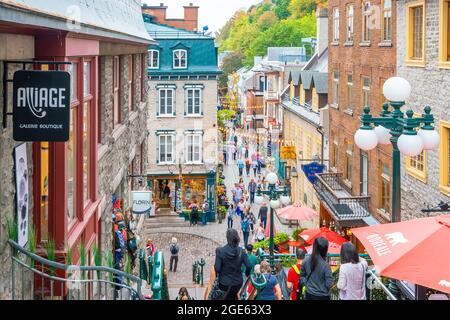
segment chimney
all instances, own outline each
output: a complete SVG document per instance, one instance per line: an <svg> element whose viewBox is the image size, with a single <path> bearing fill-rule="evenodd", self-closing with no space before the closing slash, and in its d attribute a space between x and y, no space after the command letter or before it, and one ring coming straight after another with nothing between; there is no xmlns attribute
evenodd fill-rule
<svg viewBox="0 0 450 320"><path fill-rule="evenodd" d="M328 44L328 9L326 8L318 8L316 12L317 26L317 42L316 51L319 55L327 48Z"/></svg>
<svg viewBox="0 0 450 320"><path fill-rule="evenodd" d="M160 3L160 5L158 6L149 6L145 3L142 7L142 12L146 14L148 14L154 17L154 21L157 23L163 23L166 19L166 14L167 6L164 6L164 3Z"/></svg>
<svg viewBox="0 0 450 320"><path fill-rule="evenodd" d="M193 3L190 3L189 6L184 6L184 18L186 29L194 31L198 31L198 12L199 8L198 6L194 6Z"/></svg>

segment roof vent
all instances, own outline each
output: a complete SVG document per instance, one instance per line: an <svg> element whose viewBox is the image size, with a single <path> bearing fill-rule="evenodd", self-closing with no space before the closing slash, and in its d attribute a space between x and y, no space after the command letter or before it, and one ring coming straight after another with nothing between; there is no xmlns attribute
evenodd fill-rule
<svg viewBox="0 0 450 320"><path fill-rule="evenodd" d="M164 3L160 3L160 7L163 7L164 5Z"/></svg>

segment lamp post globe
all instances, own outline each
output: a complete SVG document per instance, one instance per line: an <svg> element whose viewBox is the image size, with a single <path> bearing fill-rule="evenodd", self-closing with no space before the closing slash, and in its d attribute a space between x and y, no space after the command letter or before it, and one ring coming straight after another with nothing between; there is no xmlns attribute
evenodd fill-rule
<svg viewBox="0 0 450 320"><path fill-rule="evenodd" d="M378 139L376 134L374 130L372 129L361 129L361 128L356 131L354 138L356 145L361 149L365 151L368 151L373 149L377 146L378 142Z"/></svg>
<svg viewBox="0 0 450 320"><path fill-rule="evenodd" d="M280 195L280 200L282 205L286 206L290 204L291 201L289 196L286 196L282 195L281 197Z"/></svg>
<svg viewBox="0 0 450 320"><path fill-rule="evenodd" d="M276 200L271 200L270 202L270 206L272 209L276 209L280 208L281 204L280 205L280 201L275 199Z"/></svg>
<svg viewBox="0 0 450 320"><path fill-rule="evenodd" d="M407 156L413 157L418 155L424 150L423 145L422 138L415 134L409 135L411 134L402 134L398 139L397 145L401 153Z"/></svg>
<svg viewBox="0 0 450 320"><path fill-rule="evenodd" d="M389 101L398 102L402 102L406 101L409 97L411 93L411 86L409 82L405 79L401 77L391 77L384 82L383 89L383 94Z"/></svg>
<svg viewBox="0 0 450 320"><path fill-rule="evenodd" d="M264 200L263 196L259 195L256 195L254 200L256 205L262 205L264 201Z"/></svg>
<svg viewBox="0 0 450 320"><path fill-rule="evenodd" d="M276 184L278 181L278 176L273 172L271 172L267 174L266 179L267 180L269 184Z"/></svg>
<svg viewBox="0 0 450 320"><path fill-rule="evenodd" d="M383 126L379 125L374 128L375 133L379 144L386 145L391 144L390 138L391 138L390 130Z"/></svg>
<svg viewBox="0 0 450 320"><path fill-rule="evenodd" d="M420 129L417 134L422 140L423 144L423 149L425 150L429 150L436 149L439 145L440 138L438 132L435 130Z"/></svg>

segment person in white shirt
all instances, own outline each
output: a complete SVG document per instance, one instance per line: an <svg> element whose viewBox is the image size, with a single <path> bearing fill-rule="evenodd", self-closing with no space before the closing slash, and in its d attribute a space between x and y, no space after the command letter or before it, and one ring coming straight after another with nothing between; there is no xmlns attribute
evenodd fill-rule
<svg viewBox="0 0 450 320"><path fill-rule="evenodd" d="M339 290L339 296L340 300L366 300L366 277L365 277L368 265L365 259L359 257L355 246L351 242L347 242L342 245L340 254L341 260L341 264L339 272L339 277L337 287Z"/></svg>

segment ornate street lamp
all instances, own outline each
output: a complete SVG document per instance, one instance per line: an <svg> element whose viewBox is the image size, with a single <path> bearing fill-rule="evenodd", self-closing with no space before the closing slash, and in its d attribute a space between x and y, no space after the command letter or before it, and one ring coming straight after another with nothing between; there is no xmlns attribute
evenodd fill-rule
<svg viewBox="0 0 450 320"><path fill-rule="evenodd" d="M383 94L389 102L384 104L380 117L372 117L369 107L366 106L361 117L362 126L356 132L354 137L356 145L362 150L367 151L374 149L379 144L387 144L391 143L393 147L393 180L392 189L393 193L392 202L392 211L391 222L397 222L401 221L401 175L400 153L411 157L419 155L424 150L431 150L436 148L439 144L439 135L433 127L434 119L429 106L425 106L424 111L421 117L414 117L414 112L410 108L406 112L406 116L400 109L403 107L411 92L411 87L409 83L406 79L399 77L392 77L386 81L383 87ZM391 282L390 287L394 292L397 291L395 283ZM389 111L389 105L394 109ZM375 129L371 126L374 125Z"/></svg>
<svg viewBox="0 0 450 320"><path fill-rule="evenodd" d="M255 204L262 205L264 201L263 195L269 195L270 215L270 232L269 245L270 255L269 260L273 274L275 271L274 258L274 210L279 208L283 205L288 205L291 201L288 195L286 185L283 190L277 190L278 175L273 172L269 172L266 177L266 179L268 182L268 190L266 191L261 190L261 186L258 186L257 194L255 197Z"/></svg>

